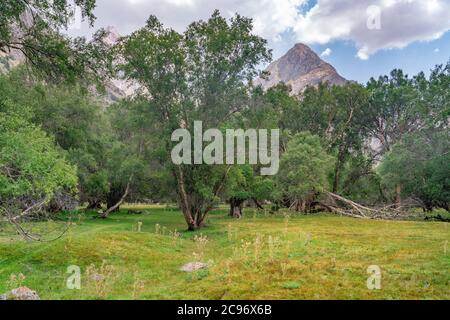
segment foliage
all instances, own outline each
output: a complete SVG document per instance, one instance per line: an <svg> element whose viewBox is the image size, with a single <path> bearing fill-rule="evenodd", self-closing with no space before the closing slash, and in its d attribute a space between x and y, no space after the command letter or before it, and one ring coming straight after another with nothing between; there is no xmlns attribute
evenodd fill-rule
<svg viewBox="0 0 450 320"><path fill-rule="evenodd" d="M80 200L95 203L103 201L109 190L108 179L106 164L109 160L106 153L113 141L112 134L108 120L103 112L100 103L78 86L56 85L44 85L31 80L23 68L19 68L4 76L0 76L0 94L14 102L19 107L27 105L27 109L19 112L28 112L30 122L42 128L46 133L54 138L56 145L66 151L66 159L77 167L79 182Z"/></svg>
<svg viewBox="0 0 450 320"><path fill-rule="evenodd" d="M109 167L110 178L116 188L124 189L130 177L133 176L132 183L132 195L134 200L141 200L157 198L163 193L170 194L171 192L170 188L164 187L165 182L167 184L162 167L158 164L157 160L159 156L161 146L158 140L159 135L152 124L155 118L145 99L139 97L132 99L126 99L111 106L107 112L113 133L117 144L108 157L114 161Z"/></svg>
<svg viewBox="0 0 450 320"><path fill-rule="evenodd" d="M359 154L350 158L343 169L341 183L339 189L342 195L358 203L364 204L368 206L374 206L386 202L385 193L381 186L381 179L374 168L374 160L366 154Z"/></svg>
<svg viewBox="0 0 450 320"><path fill-rule="evenodd" d="M34 206L39 202L49 202L57 192L65 189L71 192L75 192L77 183L76 169L67 162L59 149L55 147L53 139L47 136L44 131L28 122L23 112L17 113L16 106L7 100L1 100L0 105L0 204L3 217L7 216L9 220L14 218L17 214Z"/></svg>
<svg viewBox="0 0 450 320"><path fill-rule="evenodd" d="M427 78L423 72L411 78L400 70L393 70L389 75L370 80L366 86L350 82L342 86L331 86L326 83L308 88L296 97L289 86L282 83L266 91L253 85L253 80L260 75L258 68L272 58L265 40L253 34L251 19L236 15L228 21L216 10L208 20L194 22L182 33L166 28L152 15L145 27L121 39L113 48L105 42L106 31L100 30L90 42L61 35L60 31L68 26L74 10L67 0L19 2L7 0L0 3L0 50L10 54L12 50L26 55L28 63L46 81L41 81L28 68L20 67L0 78L0 98L2 103L4 148L25 168L28 161L48 161L49 166L59 164L61 172L24 175L23 179L2 180L4 190L17 190L5 199L21 210L29 192L35 200L43 196L47 200L63 189L73 190L73 181L78 180L78 197L93 210L105 204L111 209L122 201L165 201L178 202L190 230L204 227L208 213L222 201L230 201L232 211L237 208L241 217L244 201L274 201L290 206L295 202L312 204L322 191L329 190L367 205L381 205L396 200L400 207L402 197L417 199L426 210L436 207L448 208L448 136L450 64L436 66ZM174 144L170 138L175 129L186 129L193 136L193 121L202 121L203 129L216 128L223 132L228 128L280 129L282 162L279 175L275 179L257 176L260 165L174 165L169 156ZM93 90L97 80L106 81L113 71L117 71L121 78L141 86L136 95L107 107ZM81 7L85 19L93 23L95 0L79 0L74 3ZM63 170L67 171L67 180L62 179ZM14 148L9 140L18 142ZM35 141L35 148L27 147Z"/></svg>
<svg viewBox="0 0 450 320"><path fill-rule="evenodd" d="M335 154L335 158L334 179L332 187L333 191L337 192L339 188L341 180L342 172L347 161L352 157L357 156L364 151L364 144L367 137L368 107L369 109L367 89L358 84L350 83L343 86L330 86L326 84L322 84L317 87L308 87L302 95L300 105L296 108L291 108L287 117L296 121L287 122L288 127L293 134L303 131L309 131L313 134L320 136L323 140L328 151Z"/></svg>
<svg viewBox="0 0 450 320"><path fill-rule="evenodd" d="M106 30L99 30L88 43L85 38L78 38L72 39L62 34L61 30L67 29L74 19L76 7L80 8L83 19L87 19L92 27L95 18L93 14L96 0L47 0L29 1L3 0L0 4L0 51L8 54L12 52L24 56L31 70L38 76L57 83L64 81L74 82L81 81L88 86L92 86L93 82L101 83L106 75L112 72L112 57L110 47L104 40L107 35Z"/></svg>
<svg viewBox="0 0 450 320"><path fill-rule="evenodd" d="M389 151L393 145L402 139L403 135L407 134L419 129L423 123L420 120L421 111L418 102L419 97L417 88L414 79L410 79L402 70L395 69L387 76L380 77L378 80L371 79L367 85L370 94L371 116L371 122L373 123L372 136L378 140L381 146L381 154Z"/></svg>
<svg viewBox="0 0 450 320"><path fill-rule="evenodd" d="M149 18L146 26L122 40L119 50L124 62L121 68L127 78L138 82L151 94L147 96L147 106L156 117L152 117L161 147L161 162L175 179L175 188L187 223L190 229L201 227L207 214L219 200L219 194L223 188L229 168L222 166L189 165L174 167L169 159L172 144L169 139L174 129L185 128L192 133L193 121L203 121L204 128L222 128L229 117L246 106L248 82L257 75L257 64L269 60L270 54L266 47L266 41L252 34L252 20L237 15L228 23L216 10L209 20L192 23L183 34L167 29L153 16Z"/></svg>
<svg viewBox="0 0 450 320"><path fill-rule="evenodd" d="M433 207L439 207L449 210L450 204L450 152L449 135L448 131L430 130L407 136L402 142L395 145L392 150L385 158L379 170L384 183L387 187L392 189L397 184L402 186L402 192L404 196L415 198L420 200L424 209L431 211Z"/></svg>
<svg viewBox="0 0 450 320"><path fill-rule="evenodd" d="M333 159L323 148L319 137L308 133L299 133L292 138L287 147L287 152L282 156L281 161L280 170L277 179L283 195L294 201L299 199L306 200L312 194L326 190L330 188L329 177L333 163Z"/></svg>

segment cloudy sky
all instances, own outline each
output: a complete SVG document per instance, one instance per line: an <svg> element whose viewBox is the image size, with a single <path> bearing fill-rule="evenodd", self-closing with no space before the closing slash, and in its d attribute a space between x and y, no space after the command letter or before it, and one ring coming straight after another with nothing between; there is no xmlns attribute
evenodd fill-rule
<svg viewBox="0 0 450 320"><path fill-rule="evenodd" d="M435 65L447 62L450 58L450 0L253 0L97 0L96 21L95 28L114 26L120 34L127 34L143 26L149 15L154 14L166 25L182 32L190 22L201 19L207 19L216 8L229 18L237 12L254 19L255 33L268 39L274 54L274 58L278 58L297 42L303 42L310 46L325 60L333 64L344 77L364 83L370 78L385 74L394 68L401 68L411 75L421 71L427 71ZM85 24L74 24L70 31L72 35L89 35L93 31Z"/></svg>

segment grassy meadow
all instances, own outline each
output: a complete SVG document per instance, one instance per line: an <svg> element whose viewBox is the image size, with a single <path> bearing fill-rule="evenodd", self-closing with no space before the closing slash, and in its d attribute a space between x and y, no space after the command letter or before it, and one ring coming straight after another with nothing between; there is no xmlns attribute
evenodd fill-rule
<svg viewBox="0 0 450 320"><path fill-rule="evenodd" d="M273 215L246 209L246 216L241 221L228 218L226 209L217 210L209 216L208 227L198 232L187 232L183 217L177 209L155 206L131 206L105 220L94 219L94 213L72 215L72 226L62 239L47 243L27 243L15 237L0 236L0 294L21 284L37 291L42 299L450 299L450 230L449 223L413 221L368 221L330 215ZM81 290L70 290L66 288L67 268L73 264L81 268ZM368 290L366 282L369 275L366 269L371 265L378 265L382 271L381 290ZM183 264L200 260L209 264L209 269L186 273L179 270ZM140 210L142 214L130 213L129 209Z"/></svg>

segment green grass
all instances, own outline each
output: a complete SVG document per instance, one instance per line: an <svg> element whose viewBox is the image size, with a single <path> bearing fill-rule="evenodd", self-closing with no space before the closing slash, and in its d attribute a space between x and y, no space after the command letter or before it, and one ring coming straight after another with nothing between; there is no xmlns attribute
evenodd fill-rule
<svg viewBox="0 0 450 320"><path fill-rule="evenodd" d="M329 215L293 216L255 214L250 208L246 212L246 218L236 221L227 217L224 209L210 215L207 228L197 232L186 232L183 218L179 211L162 207L133 207L143 211L143 215L128 214L124 211L106 220L93 219L91 215L76 217L68 234L60 240L48 243L27 243L16 238L0 237L0 294L18 283L9 283L10 275L22 273L26 277L22 284L37 291L43 299L318 299L450 299L450 230L448 223L422 222L365 221ZM66 286L67 267L71 265L78 265L82 271L82 290L68 290ZM381 290L368 290L366 282L368 277L367 268L371 265L378 265L382 271ZM179 271L181 265L200 259L210 264L210 268L190 274ZM141 233L137 232L138 222L142 222ZM101 274L100 280L95 280L92 274ZM180 236L174 235L177 229Z"/></svg>

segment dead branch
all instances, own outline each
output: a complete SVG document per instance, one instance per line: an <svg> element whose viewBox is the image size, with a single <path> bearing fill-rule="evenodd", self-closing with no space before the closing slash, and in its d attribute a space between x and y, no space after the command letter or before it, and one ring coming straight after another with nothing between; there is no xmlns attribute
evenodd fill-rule
<svg viewBox="0 0 450 320"><path fill-rule="evenodd" d="M132 181L133 181L133 175L134 177L133 173L129 178L128 182L127 183L125 191L121 198L115 205L110 208L109 208L104 212L101 214L101 218L106 218L113 212L120 207L125 200L128 195L129 195Z"/></svg>
<svg viewBox="0 0 450 320"><path fill-rule="evenodd" d="M2 211L5 216L2 221L9 223L15 227L17 234L27 241L46 242L52 242L58 240L64 236L67 232L70 226L70 222L67 223L63 231L61 232L55 237L49 240L44 239L42 235L33 233L30 231L26 230L24 226L19 222L20 220L30 216L32 213L35 214L41 210L46 201L44 200L33 205L29 207L21 213L17 215L13 215L10 210L0 205L0 214Z"/></svg>
<svg viewBox="0 0 450 320"><path fill-rule="evenodd" d="M408 214L402 211L398 208L394 208L393 206L387 206L383 208L370 208L357 203L351 200L345 198L339 195L329 192L325 192L325 195L329 197L335 203L339 203L343 206L330 205L326 206L334 212L345 215L350 216L357 218L372 219L395 219L401 217L406 217Z"/></svg>

